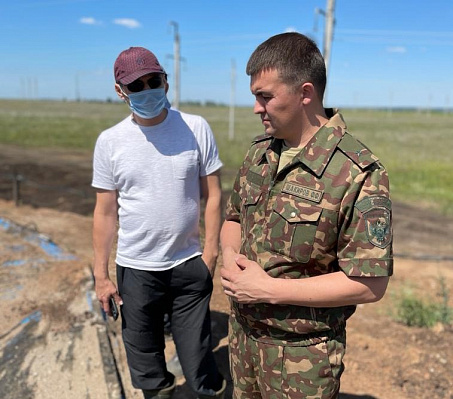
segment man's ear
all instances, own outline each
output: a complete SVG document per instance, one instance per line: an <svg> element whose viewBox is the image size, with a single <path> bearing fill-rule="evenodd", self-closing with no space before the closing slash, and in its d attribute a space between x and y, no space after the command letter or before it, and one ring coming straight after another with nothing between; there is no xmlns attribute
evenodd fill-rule
<svg viewBox="0 0 453 399"><path fill-rule="evenodd" d="M316 91L313 84L309 82L307 82L301 85L301 94L302 102L305 106L311 103L316 95Z"/></svg>
<svg viewBox="0 0 453 399"><path fill-rule="evenodd" d="M117 94L120 99L126 102L128 101L128 99L121 88L120 84L116 83L115 84L115 90Z"/></svg>
<svg viewBox="0 0 453 399"><path fill-rule="evenodd" d="M167 74L165 74L163 78L164 82L165 93L167 94L169 89L169 86L167 78Z"/></svg>

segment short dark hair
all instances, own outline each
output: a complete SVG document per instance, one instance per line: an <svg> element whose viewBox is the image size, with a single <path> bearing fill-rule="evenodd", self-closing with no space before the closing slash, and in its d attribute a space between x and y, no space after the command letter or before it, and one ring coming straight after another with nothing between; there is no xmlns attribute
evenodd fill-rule
<svg viewBox="0 0 453 399"><path fill-rule="evenodd" d="M282 81L289 86L295 87L307 82L309 82L313 84L321 100L324 94L326 83L326 69L324 59L315 42L303 34L292 32L275 35L271 37L259 45L252 54L247 64L246 71L247 75L253 76L267 70L277 70Z"/></svg>

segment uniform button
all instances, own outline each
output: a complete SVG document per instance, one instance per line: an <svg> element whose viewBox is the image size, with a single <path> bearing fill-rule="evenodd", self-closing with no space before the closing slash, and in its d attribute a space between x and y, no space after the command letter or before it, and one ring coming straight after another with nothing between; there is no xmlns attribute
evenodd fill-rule
<svg viewBox="0 0 453 399"><path fill-rule="evenodd" d="M291 212L290 216L293 218L297 215L296 214L295 212Z"/></svg>

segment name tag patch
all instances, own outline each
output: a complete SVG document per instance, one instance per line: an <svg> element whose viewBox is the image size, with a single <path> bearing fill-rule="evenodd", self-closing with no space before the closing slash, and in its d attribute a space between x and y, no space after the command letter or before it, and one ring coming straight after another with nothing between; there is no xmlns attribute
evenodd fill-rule
<svg viewBox="0 0 453 399"><path fill-rule="evenodd" d="M282 191L286 193L291 194L296 196L316 203L320 203L323 195L322 191L296 184L288 182L286 182L284 186Z"/></svg>
<svg viewBox="0 0 453 399"><path fill-rule="evenodd" d="M249 170L246 177L247 181L248 181L255 184L260 187L264 184L264 177L256 173Z"/></svg>

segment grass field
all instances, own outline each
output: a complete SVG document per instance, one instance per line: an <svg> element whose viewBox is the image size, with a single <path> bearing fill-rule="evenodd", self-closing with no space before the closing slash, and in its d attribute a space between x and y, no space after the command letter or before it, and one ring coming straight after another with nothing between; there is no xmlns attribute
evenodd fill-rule
<svg viewBox="0 0 453 399"><path fill-rule="evenodd" d="M418 204L424 208L430 208L447 215L453 215L453 162L452 158L453 138L453 114L440 113L357 110L342 110L351 133L365 143L381 160L388 170L391 182L392 197L401 201ZM0 100L0 142L30 147L53 147L85 149L92 152L96 138L100 132L124 118L128 113L128 108L123 104L118 103L33 101ZM239 166L252 138L263 132L259 117L254 115L251 108L236 108L235 113L235 122L234 139L229 139L229 107L182 106L182 111L203 115L211 126L216 138L222 160L225 164L223 184L225 188L231 187L235 172Z"/></svg>

